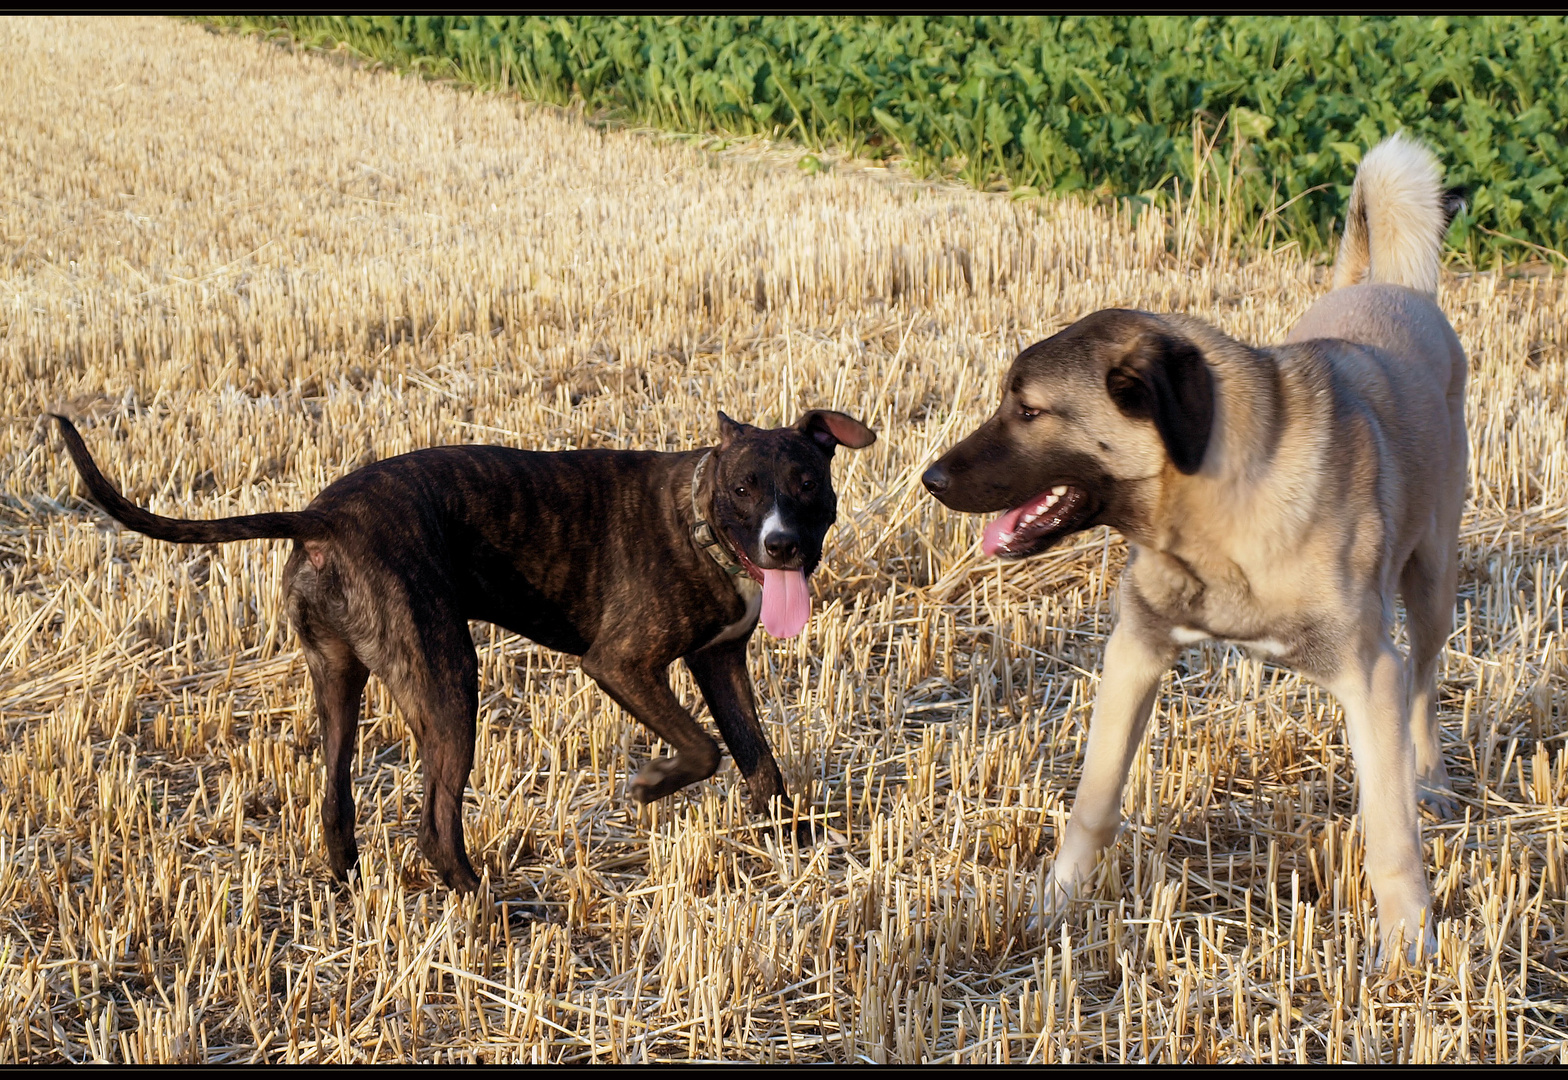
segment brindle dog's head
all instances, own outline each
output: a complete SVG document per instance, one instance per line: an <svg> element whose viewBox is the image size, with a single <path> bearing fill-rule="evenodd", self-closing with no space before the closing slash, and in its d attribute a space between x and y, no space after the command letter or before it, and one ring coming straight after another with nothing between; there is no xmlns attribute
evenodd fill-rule
<svg viewBox="0 0 1568 1080"><path fill-rule="evenodd" d="M711 523L758 579L757 569L813 571L820 560L824 536L836 518L837 503L829 472L834 451L840 444L856 450L872 444L876 436L867 426L844 414L828 410L810 410L789 428L761 429L735 421L719 411L720 441L711 458Z"/></svg>
<svg viewBox="0 0 1568 1080"><path fill-rule="evenodd" d="M1092 314L1059 333L1024 350L1010 366L1001 407L981 427L937 461L922 477L926 487L948 507L967 512L1007 511L985 531L986 553L1020 559L1043 551L1068 534L1102 523L1134 533L1146 518L1159 481L1170 467L1188 476L1200 470L1209 442L1214 414L1214 380L1200 348L1157 317L1141 312L1111 309Z"/></svg>

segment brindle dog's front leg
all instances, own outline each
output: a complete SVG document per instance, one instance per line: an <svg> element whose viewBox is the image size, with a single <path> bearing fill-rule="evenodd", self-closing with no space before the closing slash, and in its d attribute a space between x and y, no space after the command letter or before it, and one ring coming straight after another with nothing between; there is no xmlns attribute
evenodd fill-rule
<svg viewBox="0 0 1568 1080"><path fill-rule="evenodd" d="M776 800L786 812L791 806L791 801L757 715L752 685L745 663L746 638L719 644L686 657L686 661L742 776L747 785L752 813L767 814Z"/></svg>
<svg viewBox="0 0 1568 1080"><path fill-rule="evenodd" d="M664 668L650 667L647 661L593 648L583 658L583 668L613 700L675 749L674 757L649 761L631 782L630 795L641 803L651 802L714 774L721 758L717 744L695 722L672 691Z"/></svg>
<svg viewBox="0 0 1568 1080"><path fill-rule="evenodd" d="M1160 641L1136 619L1136 603L1127 594L1129 586L1123 585L1122 617L1108 640L1098 694L1093 708L1082 776L1078 787L1071 816L1056 860L1038 905L1037 925L1042 928L1059 914L1078 888L1090 877L1101 852L1113 841L1121 820L1121 799L1130 765L1151 716L1160 677L1175 657L1175 643Z"/></svg>

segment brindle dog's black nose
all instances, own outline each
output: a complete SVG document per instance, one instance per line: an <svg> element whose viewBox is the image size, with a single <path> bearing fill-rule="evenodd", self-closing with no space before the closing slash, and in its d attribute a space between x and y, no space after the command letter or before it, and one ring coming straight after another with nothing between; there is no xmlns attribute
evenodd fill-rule
<svg viewBox="0 0 1568 1080"><path fill-rule="evenodd" d="M793 535L775 532L770 534L765 538L764 545L767 552L773 559L783 563L795 558L799 552L799 545L798 538Z"/></svg>
<svg viewBox="0 0 1568 1080"><path fill-rule="evenodd" d="M924 472L922 479L924 485L933 495L939 495L946 491L949 484L949 476L942 464L938 463L933 465Z"/></svg>

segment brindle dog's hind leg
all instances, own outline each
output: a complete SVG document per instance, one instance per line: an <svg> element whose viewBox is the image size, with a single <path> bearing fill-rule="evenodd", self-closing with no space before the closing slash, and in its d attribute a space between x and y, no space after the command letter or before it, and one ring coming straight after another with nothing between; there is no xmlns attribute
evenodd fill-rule
<svg viewBox="0 0 1568 1080"><path fill-rule="evenodd" d="M306 641L306 660L313 682L326 776L320 808L323 835L332 872L337 879L344 882L358 861L351 769L362 694L369 672L341 639Z"/></svg>
<svg viewBox="0 0 1568 1080"><path fill-rule="evenodd" d="M351 769L362 694L369 672L338 628L342 605L337 576L330 572L323 575L297 551L285 569L285 586L290 620L299 635L313 685L325 770L325 781L320 806L322 828L330 869L341 882L357 864L358 852L355 837L355 813Z"/></svg>
<svg viewBox="0 0 1568 1080"><path fill-rule="evenodd" d="M477 658L466 619L452 610L428 608L409 612L410 625L400 628L408 637L401 647L388 648L387 662L376 669L397 702L420 748L425 796L419 832L419 849L448 886L459 892L474 892L480 884L466 853L462 816L463 799L473 761L478 698Z"/></svg>

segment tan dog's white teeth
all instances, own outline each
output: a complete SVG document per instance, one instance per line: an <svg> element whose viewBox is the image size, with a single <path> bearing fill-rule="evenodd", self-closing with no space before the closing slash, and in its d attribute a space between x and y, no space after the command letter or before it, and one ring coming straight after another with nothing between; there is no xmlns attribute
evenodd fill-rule
<svg viewBox="0 0 1568 1080"><path fill-rule="evenodd" d="M1053 496L1060 497L1066 494L1068 488L1064 485L1059 485L1052 488L1051 493Z"/></svg>

